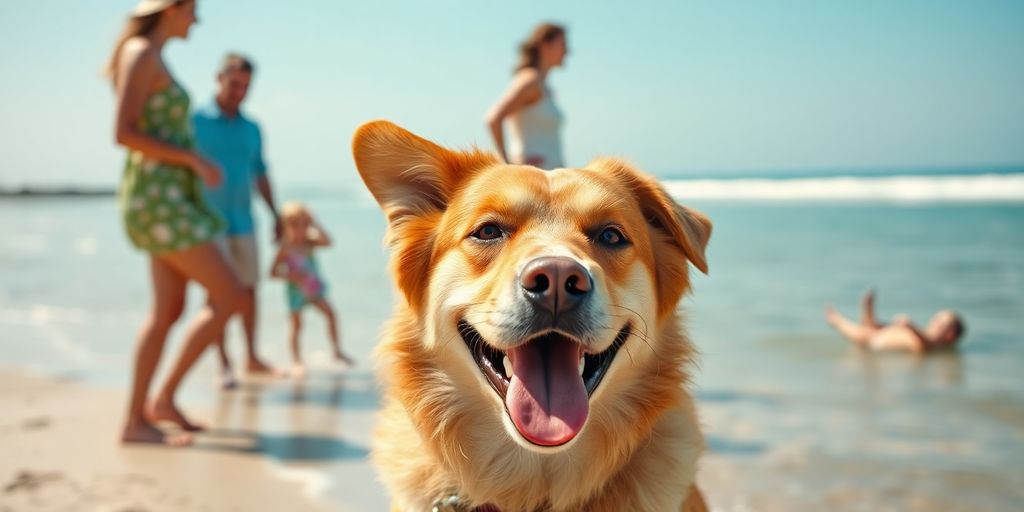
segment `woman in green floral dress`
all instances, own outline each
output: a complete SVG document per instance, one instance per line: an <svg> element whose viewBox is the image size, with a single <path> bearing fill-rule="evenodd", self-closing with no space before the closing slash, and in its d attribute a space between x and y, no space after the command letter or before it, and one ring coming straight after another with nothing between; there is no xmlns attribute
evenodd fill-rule
<svg viewBox="0 0 1024 512"><path fill-rule="evenodd" d="M128 415L121 441L182 445L192 442L189 433L169 434L156 427L156 422L171 422L186 432L202 429L187 419L175 406L174 395L181 381L206 347L221 335L226 321L241 296L242 288L225 258L212 241L222 229L223 220L203 202L202 181L213 187L221 182L221 169L192 150L188 95L172 78L160 56L165 42L172 38L185 38L195 21L195 0L141 0L131 15L115 48L107 71L117 91L116 140L129 151L120 190L120 202L125 229L132 244L149 255L154 305L139 335ZM210 295L207 304L186 329L184 347L167 380L151 402L146 398L170 328L182 316L186 286L190 279L200 283Z"/></svg>

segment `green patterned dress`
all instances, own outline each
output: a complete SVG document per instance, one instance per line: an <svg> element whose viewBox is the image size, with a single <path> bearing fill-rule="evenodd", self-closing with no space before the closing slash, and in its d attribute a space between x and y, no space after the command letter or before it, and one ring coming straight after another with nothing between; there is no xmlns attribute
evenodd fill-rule
<svg viewBox="0 0 1024 512"><path fill-rule="evenodd" d="M182 250L213 240L224 228L224 220L204 200L201 179L188 167L166 164L144 156L141 152L130 149L119 193L119 201L127 233L132 243L138 248L151 253ZM194 146L190 122L188 94L173 81L166 88L153 94L147 99L138 128L150 136L179 147L189 149Z"/></svg>

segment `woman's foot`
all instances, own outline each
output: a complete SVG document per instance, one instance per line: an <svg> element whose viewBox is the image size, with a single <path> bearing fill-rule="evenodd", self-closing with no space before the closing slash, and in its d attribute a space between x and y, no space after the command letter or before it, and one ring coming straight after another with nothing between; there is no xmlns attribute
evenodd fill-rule
<svg viewBox="0 0 1024 512"><path fill-rule="evenodd" d="M303 379L306 375L306 369L304 365L300 363L294 363L288 373L289 376L296 379Z"/></svg>
<svg viewBox="0 0 1024 512"><path fill-rule="evenodd" d="M123 444L134 443L156 444L177 447L186 446L192 444L193 440L192 436L186 433L170 434L165 433L148 422L138 421L140 422L131 422L126 425L122 433L121 441Z"/></svg>
<svg viewBox="0 0 1024 512"><path fill-rule="evenodd" d="M167 400L158 399L148 407L148 418L151 422L156 423L164 421L173 423L186 432L199 432L207 430L205 425L190 422L171 401Z"/></svg>

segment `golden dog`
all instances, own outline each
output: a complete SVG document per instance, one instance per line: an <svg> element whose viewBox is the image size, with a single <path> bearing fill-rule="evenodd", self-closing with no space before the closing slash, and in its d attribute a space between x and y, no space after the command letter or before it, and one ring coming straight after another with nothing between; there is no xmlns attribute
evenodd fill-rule
<svg viewBox="0 0 1024 512"><path fill-rule="evenodd" d="M390 123L379 120L362 126L354 135L353 154L361 177L388 217L393 274L402 295L377 353L384 390L383 406L373 440L372 457L392 495L393 511L433 511L703 511L706 507L695 483L696 461L704 445L693 404L685 387L694 352L675 313L678 301L689 286L688 262L706 273L705 249L712 227L704 215L676 204L653 179L616 160L598 160L581 169L560 169L549 172L528 166L502 164L488 152L448 150Z"/></svg>

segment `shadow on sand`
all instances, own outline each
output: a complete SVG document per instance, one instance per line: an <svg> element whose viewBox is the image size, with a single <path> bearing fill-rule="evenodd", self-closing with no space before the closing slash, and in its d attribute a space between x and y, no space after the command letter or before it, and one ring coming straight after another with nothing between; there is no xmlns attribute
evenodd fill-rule
<svg viewBox="0 0 1024 512"><path fill-rule="evenodd" d="M367 373L329 373L310 375L303 379L269 378L248 380L238 389L221 391L215 402L213 428L197 435L195 449L246 454L257 454L277 461L290 463L319 462L365 459L369 454L366 447L346 439L342 434L350 423L362 421L376 408L379 400L373 378ZM347 432L352 435L351 426Z"/></svg>
<svg viewBox="0 0 1024 512"><path fill-rule="evenodd" d="M291 463L308 462L321 462L360 459L365 459L368 455L368 450L364 447L353 444L339 438L323 435L303 433L289 434L261 433L242 430L216 429L204 433L195 448L210 450L264 455L274 460Z"/></svg>

